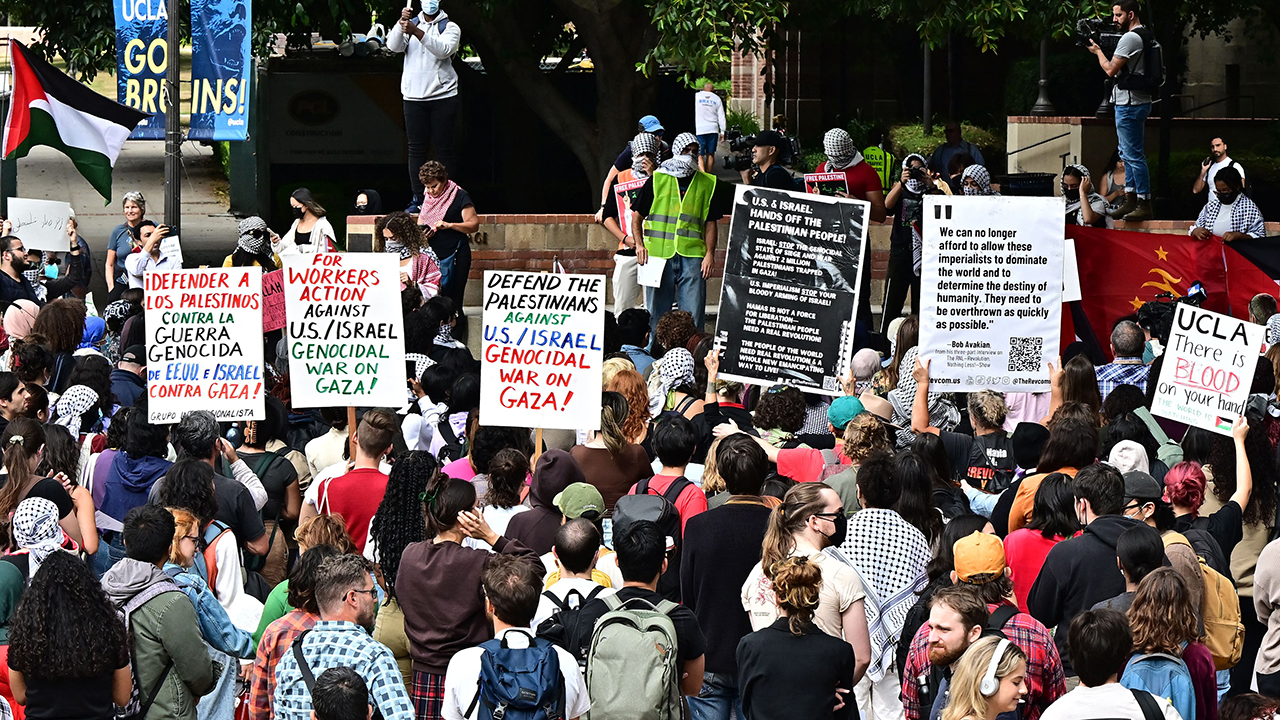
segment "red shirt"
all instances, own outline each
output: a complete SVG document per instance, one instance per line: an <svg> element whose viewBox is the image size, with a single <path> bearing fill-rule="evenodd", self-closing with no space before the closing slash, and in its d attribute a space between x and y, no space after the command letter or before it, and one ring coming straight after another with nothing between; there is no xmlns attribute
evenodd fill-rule
<svg viewBox="0 0 1280 720"><path fill-rule="evenodd" d="M813 482L822 480L826 464L821 450L810 448L790 448L779 450L777 460L778 474L788 477L798 482ZM843 466L848 466L853 463L849 458L845 457L839 448L835 452Z"/></svg>
<svg viewBox="0 0 1280 720"><path fill-rule="evenodd" d="M864 161L844 170L830 169L830 161L824 161L815 172L822 173L844 173L848 189L848 194L859 199L865 199L868 192L882 192L883 188L879 175Z"/></svg>
<svg viewBox="0 0 1280 720"><path fill-rule="evenodd" d="M1056 544L1067 538L1056 536L1051 539L1046 539L1039 530L1021 528L1009 534L1004 540L1006 564L1011 570L1011 577L1018 606L1020 612L1027 613L1027 597L1035 582L1049 552Z"/></svg>
<svg viewBox="0 0 1280 720"><path fill-rule="evenodd" d="M385 493L388 476L375 469L357 469L329 481L320 489L317 507L320 513L341 515L348 531L360 552L364 551L371 521Z"/></svg>
<svg viewBox="0 0 1280 720"><path fill-rule="evenodd" d="M704 493L694 484L690 484L681 491L674 504L681 518L681 531L682 535L690 518L707 510L707 499ZM649 479L649 494L660 495L665 492L677 478L673 476L655 475ZM630 488L627 494L637 494L638 483Z"/></svg>

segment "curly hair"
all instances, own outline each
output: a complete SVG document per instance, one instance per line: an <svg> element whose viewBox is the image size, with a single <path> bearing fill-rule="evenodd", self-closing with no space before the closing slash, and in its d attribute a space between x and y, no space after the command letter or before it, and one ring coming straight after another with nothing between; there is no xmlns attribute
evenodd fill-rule
<svg viewBox="0 0 1280 720"><path fill-rule="evenodd" d="M1182 653L1182 643L1197 639L1199 635L1196 616L1185 582L1172 567L1163 567L1155 570L1140 582L1127 615L1133 635L1134 653L1165 653L1180 657Z"/></svg>
<svg viewBox="0 0 1280 720"><path fill-rule="evenodd" d="M1249 501L1244 510L1244 523L1248 525L1269 522L1276 516L1278 476L1280 471L1275 460L1275 454L1268 439L1266 422L1251 423L1244 442L1246 457L1251 470L1253 486ZM1213 434L1211 447L1206 465L1211 471L1214 495L1225 505L1235 492L1237 483L1236 475L1237 467L1234 442L1231 437Z"/></svg>
<svg viewBox="0 0 1280 720"><path fill-rule="evenodd" d="M114 671L129 662L129 640L124 625L93 572L75 556L65 552L54 552L46 558L32 579L10 621L8 663L10 668L30 677L48 680L94 678Z"/></svg>
<svg viewBox="0 0 1280 720"><path fill-rule="evenodd" d="M202 529L214 518L218 508L213 482L214 473L212 468L207 462L193 458L183 458L169 468L156 494L156 504L170 508L178 508L188 510L197 518Z"/></svg>
<svg viewBox="0 0 1280 720"><path fill-rule="evenodd" d="M390 230L395 240L413 253L419 253L428 247L426 238L421 228L414 217L405 212L398 211L379 217L375 222L375 239L385 252L385 244L384 229Z"/></svg>
<svg viewBox="0 0 1280 720"><path fill-rule="evenodd" d="M663 314L659 319L656 326L656 341L665 349L686 348L687 344L697 331L691 314L683 310L675 310Z"/></svg>
<svg viewBox="0 0 1280 720"><path fill-rule="evenodd" d="M1003 394L993 391L983 390L968 394L968 407L971 423L975 428L994 430L1002 429L1008 412L1008 408Z"/></svg>
<svg viewBox="0 0 1280 720"><path fill-rule="evenodd" d="M420 181L424 184L438 182L447 182L449 178L447 168L441 163L437 161L428 161L420 167L418 175Z"/></svg>
<svg viewBox="0 0 1280 720"><path fill-rule="evenodd" d="M761 430L777 429L792 433L798 432L804 425L807 409L804 395L798 390L789 386L774 385L764 390L756 407L754 425Z"/></svg>
<svg viewBox="0 0 1280 720"><path fill-rule="evenodd" d="M409 451L398 458L392 469L383 498L370 524L370 538L377 544L379 560L386 583L388 597L395 598L395 583L402 552L409 544L426 540L426 526L422 510L423 496L428 484L440 469L437 460L427 451Z"/></svg>
<svg viewBox="0 0 1280 720"><path fill-rule="evenodd" d="M41 335L48 339L48 348L55 353L71 353L77 349L84 336L87 307L83 301L72 298L60 298L49 303L40 310L32 327L32 333Z"/></svg>
<svg viewBox="0 0 1280 720"><path fill-rule="evenodd" d="M773 570L772 582L778 606L787 615L790 632L797 637L803 635L806 627L812 624L814 615L818 606L820 591L822 584L822 572L818 564L805 557L793 557L781 561Z"/></svg>
<svg viewBox="0 0 1280 720"><path fill-rule="evenodd" d="M504 448L495 454L489 464L488 475L488 487L483 499L483 504L500 508L512 508L522 503L521 492L530 471L528 456L517 448Z"/></svg>
<svg viewBox="0 0 1280 720"><path fill-rule="evenodd" d="M649 401L647 386L642 375L633 369L620 371L614 376L605 389L622 395L627 401L629 412L622 426L623 433L630 442L639 442L646 430L650 421L648 405Z"/></svg>
<svg viewBox="0 0 1280 720"><path fill-rule="evenodd" d="M319 610L315 595L315 585L321 565L328 559L343 554L329 545L316 545L303 553L290 573L288 580L287 601L290 606L317 615ZM393 582L388 578L387 583L388 594L393 597ZM386 568L384 563L383 567L384 573Z"/></svg>
<svg viewBox="0 0 1280 720"><path fill-rule="evenodd" d="M13 370L22 382L39 384L43 382L45 374L53 364L53 356L49 349L49 340L42 335L31 333L23 339L11 343Z"/></svg>
<svg viewBox="0 0 1280 720"><path fill-rule="evenodd" d="M300 524L295 532L295 540L306 549L322 545L334 548L342 554L360 553L359 548L355 544L345 526L344 518L339 514L327 514L316 516Z"/></svg>
<svg viewBox="0 0 1280 720"><path fill-rule="evenodd" d="M846 426L843 432L842 449L845 455L856 463L865 459L876 452L887 452L890 448L887 434L883 426L877 418L869 413L863 413L854 417Z"/></svg>

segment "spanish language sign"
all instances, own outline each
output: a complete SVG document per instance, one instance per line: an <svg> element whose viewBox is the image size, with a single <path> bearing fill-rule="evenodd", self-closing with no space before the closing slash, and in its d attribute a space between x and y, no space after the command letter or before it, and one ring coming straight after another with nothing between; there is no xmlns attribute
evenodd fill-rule
<svg viewBox="0 0 1280 720"><path fill-rule="evenodd" d="M283 268L269 272L262 275L263 305L263 332L271 332L283 329L286 321L285 302L283 283Z"/></svg>
<svg viewBox="0 0 1280 720"><path fill-rule="evenodd" d="M264 361L261 320L261 267L241 267L191 270L151 271L145 274L146 366L149 422L160 424L177 423L185 411L209 410L221 421L265 419L263 372Z"/></svg>
<svg viewBox="0 0 1280 720"><path fill-rule="evenodd" d="M249 76L252 65L250 53L252 0L192 0L191 6L192 53L191 60L192 91L189 139L239 141L247 138L247 116L249 101Z"/></svg>
<svg viewBox="0 0 1280 720"><path fill-rule="evenodd" d="M66 252L70 246L71 240L68 234L68 226L71 213L70 205L66 202L12 197L8 202L9 219L12 223L12 234L22 238L24 248L57 252Z"/></svg>
<svg viewBox="0 0 1280 720"><path fill-rule="evenodd" d="M1233 423L1244 412L1257 362L1265 340L1266 327L1182 303L1178 305L1151 409L1152 413L1182 423L1230 436Z"/></svg>
<svg viewBox="0 0 1280 720"><path fill-rule="evenodd" d="M515 271L486 271L484 275L480 424L551 429L598 429L601 410L601 379L605 302L605 275L556 274Z"/></svg>
<svg viewBox="0 0 1280 720"><path fill-rule="evenodd" d="M166 106L162 95L168 60L166 35L168 22L166 0L114 0L117 65L116 69L117 99L119 103L151 115L139 122L130 135L131 139L164 139Z"/></svg>
<svg viewBox="0 0 1280 720"><path fill-rule="evenodd" d="M385 253L318 253L283 257L284 285L292 401L294 408L358 406L400 407L406 399L403 318L400 308L399 261L397 255Z"/></svg>
<svg viewBox="0 0 1280 720"><path fill-rule="evenodd" d="M738 186L733 212L717 322L717 340L722 349L720 377L751 383L785 383L816 394L839 394L839 375L851 357L860 268L864 259L869 202L756 187Z"/></svg>
<svg viewBox="0 0 1280 720"><path fill-rule="evenodd" d="M931 382L941 391L970 391L984 389L1008 392L1041 392L1050 390L1047 363L1059 355L1063 285L1064 219L1059 198L978 196L954 197L926 196L923 207L920 338L921 358L931 358Z"/></svg>

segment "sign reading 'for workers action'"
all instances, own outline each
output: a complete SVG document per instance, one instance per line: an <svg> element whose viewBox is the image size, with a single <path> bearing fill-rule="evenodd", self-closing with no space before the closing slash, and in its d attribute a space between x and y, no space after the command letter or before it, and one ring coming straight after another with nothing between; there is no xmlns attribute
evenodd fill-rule
<svg viewBox="0 0 1280 720"><path fill-rule="evenodd" d="M1265 337L1265 327L1183 303L1178 305L1151 408L1153 414L1229 436L1233 423L1244 411L1258 359Z"/></svg>

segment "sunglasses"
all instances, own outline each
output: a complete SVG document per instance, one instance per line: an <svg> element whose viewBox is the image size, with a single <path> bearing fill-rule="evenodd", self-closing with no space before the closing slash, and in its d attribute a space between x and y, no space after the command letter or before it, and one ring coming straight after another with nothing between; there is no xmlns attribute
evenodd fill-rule
<svg viewBox="0 0 1280 720"><path fill-rule="evenodd" d="M766 390L766 394L776 394L788 390L793 389L791 386L784 384L777 384L769 386Z"/></svg>

